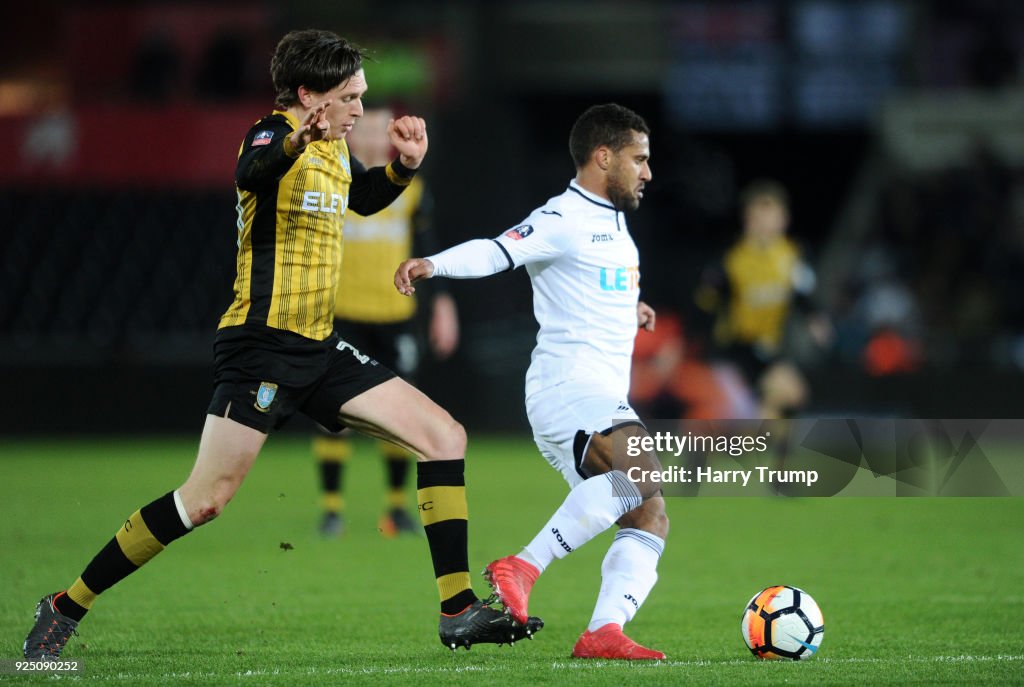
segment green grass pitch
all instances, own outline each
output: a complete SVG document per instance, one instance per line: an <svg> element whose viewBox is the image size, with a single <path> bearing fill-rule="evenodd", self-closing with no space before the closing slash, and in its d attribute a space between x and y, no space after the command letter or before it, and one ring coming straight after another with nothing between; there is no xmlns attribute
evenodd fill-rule
<svg viewBox="0 0 1024 687"><path fill-rule="evenodd" d="M653 665L571 660L573 642L590 618L609 532L548 570L535 588L530 610L547 621L537 640L510 647L481 646L453 654L441 646L436 635L436 592L425 539L384 540L375 529L383 499L382 472L371 442L361 443L347 473L348 532L341 540L322 541L314 532L319 509L308 440L295 434L272 437L238 496L219 520L184 539L99 599L64 656L83 660L86 672L71 683L120 685L503 684L545 685L702 684L1020 684L1024 674L1024 499L834 499L730 498L668 499L672 530L655 590L628 630L638 641L666 651L670 660ZM103 440L3 441L0 455L1 550L0 659L17 659L38 597L68 585L132 511L180 483L192 464L196 440L121 438ZM525 438L471 437L468 472L472 571L496 557L514 552L541 526L566 493L565 485ZM738 625L743 605L753 593L770 584L795 584L812 594L823 608L827 628L819 656L801 663L759 662L743 646ZM12 683L53 679L1 676ZM488 591L479 577L477 593Z"/></svg>

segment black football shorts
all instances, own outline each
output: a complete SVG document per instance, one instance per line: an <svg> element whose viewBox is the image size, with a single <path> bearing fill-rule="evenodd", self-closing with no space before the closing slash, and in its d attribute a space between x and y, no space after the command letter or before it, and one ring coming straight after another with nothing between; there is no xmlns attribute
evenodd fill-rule
<svg viewBox="0 0 1024 687"><path fill-rule="evenodd" d="M344 428L338 417L340 407L349 400L396 376L392 371L334 334L323 341L314 341L288 331L244 325L219 329L214 344L214 393L207 413L228 418L264 433L280 428L295 412L301 412L333 433Z"/></svg>
<svg viewBox="0 0 1024 687"><path fill-rule="evenodd" d="M335 331L345 340L363 352L368 353L411 384L415 385L420 359L420 344L413 319L390 323L376 323L360 322L335 318Z"/></svg>

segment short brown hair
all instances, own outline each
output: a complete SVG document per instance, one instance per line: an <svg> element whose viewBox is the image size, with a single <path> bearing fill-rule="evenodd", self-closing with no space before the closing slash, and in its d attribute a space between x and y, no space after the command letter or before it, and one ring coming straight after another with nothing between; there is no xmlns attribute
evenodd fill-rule
<svg viewBox="0 0 1024 687"><path fill-rule="evenodd" d="M785 187L778 181L771 179L758 179L747 185L740 194L740 206L745 211L755 202L763 198L773 200L784 208L788 210L789 206L789 194Z"/></svg>
<svg viewBox="0 0 1024 687"><path fill-rule="evenodd" d="M613 103L591 106L576 120L570 133L569 144L570 152L577 169L583 168L597 148L605 146L616 152L633 142L633 132L650 134L649 127L641 116L627 108Z"/></svg>
<svg viewBox="0 0 1024 687"><path fill-rule="evenodd" d="M281 107L289 107L298 101L298 90L300 86L319 93L327 92L346 81L360 69L367 52L332 32L323 30L309 29L289 32L280 41L271 60L271 75L276 94L276 104Z"/></svg>

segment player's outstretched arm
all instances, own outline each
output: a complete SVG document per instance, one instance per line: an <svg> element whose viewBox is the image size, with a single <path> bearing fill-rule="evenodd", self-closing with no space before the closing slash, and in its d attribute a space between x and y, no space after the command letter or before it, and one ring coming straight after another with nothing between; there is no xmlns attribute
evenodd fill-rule
<svg viewBox="0 0 1024 687"><path fill-rule="evenodd" d="M515 267L506 250L493 240L487 239L474 239L457 245L428 258L412 258L400 264L395 276L395 285L397 290L404 295L411 295L416 291L412 284L419 280L437 276L453 278L478 278L488 276Z"/></svg>
<svg viewBox="0 0 1024 687"><path fill-rule="evenodd" d="M433 275L434 267L430 260L425 258L411 258L402 262L398 267L394 276L394 283L397 290L403 295L410 296L416 291L412 284L418 281L429 278Z"/></svg>

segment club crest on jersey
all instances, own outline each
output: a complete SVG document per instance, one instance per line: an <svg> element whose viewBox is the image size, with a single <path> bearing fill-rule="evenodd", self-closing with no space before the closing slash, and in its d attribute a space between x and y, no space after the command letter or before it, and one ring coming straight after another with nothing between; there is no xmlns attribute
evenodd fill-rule
<svg viewBox="0 0 1024 687"><path fill-rule="evenodd" d="M261 146L269 144L274 136L274 132L269 130L264 130L259 132L254 136L251 147Z"/></svg>
<svg viewBox="0 0 1024 687"><path fill-rule="evenodd" d="M274 400L278 389L278 385L263 381L256 393L256 400L254 404L257 410L265 413L270 411L270 407Z"/></svg>
<svg viewBox="0 0 1024 687"><path fill-rule="evenodd" d="M521 225L506 232L505 235L506 236L513 240L521 240L533 233L533 227L530 225Z"/></svg>

